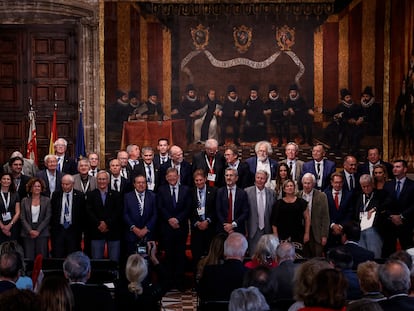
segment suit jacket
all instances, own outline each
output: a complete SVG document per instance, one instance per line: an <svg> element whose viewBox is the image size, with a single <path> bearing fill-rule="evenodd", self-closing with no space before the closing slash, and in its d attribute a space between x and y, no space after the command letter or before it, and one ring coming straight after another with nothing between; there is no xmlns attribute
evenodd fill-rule
<svg viewBox="0 0 414 311"><path fill-rule="evenodd" d="M109 189L106 196L105 204L103 204L99 188L87 193L86 208L86 213L88 218L87 223L88 233L90 234L90 238L94 240L120 240L122 234L123 224L122 218L123 210L121 203L122 199L121 193ZM100 221L104 221L108 227L108 232L104 233L100 232L98 228Z"/></svg>
<svg viewBox="0 0 414 311"><path fill-rule="evenodd" d="M45 190L42 194L48 197L51 197L49 182L46 171L46 169L39 171L35 176L41 179L45 182L46 189ZM60 191L62 190L61 186L61 182L62 174L56 170L55 174L56 178L56 182L55 191Z"/></svg>
<svg viewBox="0 0 414 311"><path fill-rule="evenodd" d="M154 157L153 161L156 166L159 167L162 165L161 162L160 156L158 153L154 155ZM168 159L170 159L169 157L168 155Z"/></svg>
<svg viewBox="0 0 414 311"><path fill-rule="evenodd" d="M252 173L250 171L249 165L245 162L239 161L239 165L237 166L238 178L237 182L236 183L237 187L244 189L254 184L254 177ZM230 167L228 166L230 165L226 164L225 168Z"/></svg>
<svg viewBox="0 0 414 311"><path fill-rule="evenodd" d="M402 296L394 296L396 297L389 298L385 300L379 301L380 306L381 306L384 311L410 311L414 310L414 297Z"/></svg>
<svg viewBox="0 0 414 311"><path fill-rule="evenodd" d="M67 155L65 155L63 161L62 170L61 168L62 175L67 174L74 175L78 173L77 166L75 159L71 158Z"/></svg>
<svg viewBox="0 0 414 311"><path fill-rule="evenodd" d="M0 294L9 290L16 288L16 287L15 283L14 283L10 281L5 280L1 280L0 283Z"/></svg>
<svg viewBox="0 0 414 311"><path fill-rule="evenodd" d="M224 172L226 164L224 156L221 152L217 152L213 159L214 163L213 167L215 175L215 180L214 187L221 187L225 185L224 176ZM192 163L192 169L193 173L196 169L201 169L207 174L209 173L209 169L206 158L206 151L201 151L193 156Z"/></svg>
<svg viewBox="0 0 414 311"><path fill-rule="evenodd" d="M363 174L370 174L369 167L369 160L358 166L357 172L360 176ZM392 173L393 167L391 163L380 160L380 164L384 165L385 166L387 170L388 178L391 178L393 175L393 171Z"/></svg>
<svg viewBox="0 0 414 311"><path fill-rule="evenodd" d="M353 259L353 265L351 269L356 270L359 264L364 262L367 261L373 261L375 257L374 253L358 245L351 242L352 243L347 242L349 243L345 243L343 247L352 255Z"/></svg>
<svg viewBox="0 0 414 311"><path fill-rule="evenodd" d="M330 185L330 180L331 174L335 172L336 170L336 166L334 162L326 159L324 159L323 162L323 171L322 182L322 186L320 190L323 191ZM302 178L305 173L312 173L316 178L317 174L315 168L315 162L316 161L313 160L306 162L303 164L303 168L301 178Z"/></svg>
<svg viewBox="0 0 414 311"><path fill-rule="evenodd" d="M301 179L304 162L298 159L296 159L296 167L295 174L294 178L296 182L297 181L298 184L301 184ZM283 163L290 165L289 164L290 160L289 162L287 159L285 159L280 162Z"/></svg>
<svg viewBox="0 0 414 311"><path fill-rule="evenodd" d="M259 229L258 209L257 202L257 191L256 186L252 186L245 189L246 194L247 192L248 201L250 209L249 215L247 223L247 227L249 238L253 237ZM271 189L265 187L264 189L266 198L265 215L264 213L265 225L265 233L268 234L272 233L271 218L272 208L275 201L276 195L275 190Z"/></svg>
<svg viewBox="0 0 414 311"><path fill-rule="evenodd" d="M204 219L210 219L209 228L213 228L217 223L216 210L216 204L217 188L215 187L206 186L205 210L205 214L203 215ZM197 211L198 203L198 188L194 187L192 190L192 209L190 221L191 221L191 229L197 231L198 229L194 226L197 221L202 221L201 215L199 215Z"/></svg>
<svg viewBox="0 0 414 311"><path fill-rule="evenodd" d="M192 173L191 164L184 160L183 160L180 165L180 183L181 185L185 185L191 187L193 184L193 180ZM166 176L166 172L169 167L172 167L172 161L170 158L169 160L162 165L161 164L160 171L160 183L161 185L168 184L165 178Z"/></svg>
<svg viewBox="0 0 414 311"><path fill-rule="evenodd" d="M225 301L230 299L230 295L233 290L242 287L243 283L243 279L247 269L240 260L232 259L228 259L222 264L205 266L202 278L201 278L199 286L199 295L201 300L220 300Z"/></svg>
<svg viewBox="0 0 414 311"><path fill-rule="evenodd" d="M21 175L20 178L20 183L17 190L16 188L17 193L18 192L20 199L22 199L27 196L27 193L26 186L28 182L31 178L31 177L25 175Z"/></svg>
<svg viewBox="0 0 414 311"><path fill-rule="evenodd" d="M237 226L234 231L244 234L246 233L246 222L249 216L249 206L247 194L244 190L240 188L236 188L236 191L234 201L234 206L233 221L236 222ZM217 228L219 232L223 232L223 224L228 222L227 218L228 214L228 205L229 207L228 198L228 192L227 185L218 189L217 194L216 202L217 220L218 218Z"/></svg>
<svg viewBox="0 0 414 311"><path fill-rule="evenodd" d="M160 219L161 219L161 228L167 239L169 234L176 231L176 229L173 229L168 223L168 219L172 218L176 218L179 222L180 226L179 231L185 234L188 230L188 222L189 216L191 212L191 195L190 188L184 185L178 185L178 196L175 209L173 205L172 197L169 184L159 186L159 190L157 194L157 207Z"/></svg>
<svg viewBox="0 0 414 311"><path fill-rule="evenodd" d="M85 197L83 193L74 189L73 188L72 207L72 214L71 225L75 230L76 234L81 235L83 230L85 217ZM63 227L60 222L62 209L63 190L54 192L51 199L51 203L52 213L50 223L51 235L55 234Z"/></svg>
<svg viewBox="0 0 414 311"><path fill-rule="evenodd" d="M86 284L74 283L70 285L73 294L75 303L73 311L87 311L91 310L110 311L114 311L114 303L111 294L109 290L106 286L102 285L92 285Z"/></svg>
<svg viewBox="0 0 414 311"><path fill-rule="evenodd" d="M250 171L253 175L254 176L256 172L257 166L257 156L255 156L247 159L246 162L249 166ZM276 178L276 176L278 164L274 159L268 158L270 162L271 180L277 179Z"/></svg>
<svg viewBox="0 0 414 311"><path fill-rule="evenodd" d="M124 205L123 218L127 228L127 233L126 237L128 241L135 241L137 238L135 234L128 229L134 225L138 228L141 229L145 227L150 231L147 235L147 237L150 241L153 237L153 233L155 229L157 218L158 210L157 212L156 195L152 191L146 190L144 200L144 207L142 216L140 215L138 206L139 202L135 190L124 195Z"/></svg>
<svg viewBox="0 0 414 311"><path fill-rule="evenodd" d="M49 237L49 225L51 217L51 207L50 200L48 197L41 195L40 200L40 211L38 221L35 225L34 223L33 225L31 208L32 204L32 198L31 196L23 198L21 202L21 211L20 218L22 226L21 231L21 236L24 238L29 238L30 236L29 232L34 229L40 232L39 237Z"/></svg>
<svg viewBox="0 0 414 311"><path fill-rule="evenodd" d="M328 187L324 192L326 195L328 202L329 211L330 219L330 224L334 223L337 224L343 224L350 220L354 214L353 211L353 206L351 206L351 193L342 189L342 195L338 210L336 208L334 198L332 194L332 187Z"/></svg>
<svg viewBox="0 0 414 311"><path fill-rule="evenodd" d="M73 176L74 180L74 189L85 193L86 195L86 192L95 190L97 188L97 184L96 177L87 175L89 176L88 177L89 186L83 192L83 185L82 183L80 174L77 174Z"/></svg>
<svg viewBox="0 0 414 311"><path fill-rule="evenodd" d="M293 280L295 272L299 265L294 263L292 260L285 260L287 261L282 261L279 265L271 270L269 278L269 282L273 291L272 295L272 300L281 299L293 299L293 287L294 285Z"/></svg>
<svg viewBox="0 0 414 311"><path fill-rule="evenodd" d="M23 158L23 162L22 173L26 176L30 178L36 176L37 173L39 169L32 159ZM6 172L11 173L11 168L8 163L7 161L3 166L3 171Z"/></svg>
<svg viewBox="0 0 414 311"><path fill-rule="evenodd" d="M384 202L386 198L386 192L383 190L374 190L371 195L373 195L369 201L367 206L365 207L363 199L364 193L360 192L357 197L355 204L354 212L354 220L360 221L360 212L362 212L366 209L367 212L375 207L377 211L375 215L373 226L380 229L383 223L382 221L383 207Z"/></svg>
<svg viewBox="0 0 414 311"><path fill-rule="evenodd" d="M328 202L326 194L314 188L312 197L311 220L311 232L315 240L320 243L323 237L328 237L329 232L330 222ZM298 197L303 198L303 191L299 191Z"/></svg>
<svg viewBox="0 0 414 311"><path fill-rule="evenodd" d="M386 217L392 215L397 215L402 214L406 218L410 220L409 222L404 222L405 224L412 223L414 216L414 181L408 178L407 177L400 192L399 198L397 198L395 188L396 190L396 180L394 179L385 183L384 189L387 193L387 198L384 204L384 213Z"/></svg>
<svg viewBox="0 0 414 311"><path fill-rule="evenodd" d="M358 173L354 173L356 174L353 174L353 178L354 186L353 193L357 193L361 190L361 186L359 182L360 175ZM343 177L343 189L344 187L347 191L351 192L351 190L349 186L349 180L346 179L345 171L343 170L342 169L341 173Z"/></svg>
<svg viewBox="0 0 414 311"><path fill-rule="evenodd" d="M147 165L144 161L140 161L140 163L139 164L135 166L132 179L132 185L136 176L141 175L145 176L145 177L147 181L147 171L148 173ZM154 184L154 188L152 191L156 192L159 186L161 181L160 178L160 167L153 161L154 170L153 174L155 175L150 177L152 178L151 179Z"/></svg>
<svg viewBox="0 0 414 311"><path fill-rule="evenodd" d="M121 182L119 186L119 192L121 193L121 197L123 197L124 194L129 192L133 190L133 188L128 179L124 178L125 177L120 176ZM111 188L113 176L111 173L110 177L109 186Z"/></svg>

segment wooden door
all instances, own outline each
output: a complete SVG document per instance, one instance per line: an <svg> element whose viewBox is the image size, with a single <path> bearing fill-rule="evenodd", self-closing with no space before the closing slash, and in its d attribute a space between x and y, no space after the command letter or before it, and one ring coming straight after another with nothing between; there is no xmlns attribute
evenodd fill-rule
<svg viewBox="0 0 414 311"><path fill-rule="evenodd" d="M73 27L59 26L46 26L42 27L34 26L14 27L0 26L0 163L5 163L13 150L20 150L25 155L29 126L27 116L29 105L29 97L33 98L33 104L36 111L36 123L39 159L43 158L48 152L51 122L55 103L57 104L58 110L57 116L58 136L68 140L68 149L71 154L76 134L76 125L78 121L77 78L77 57L76 34Z"/></svg>

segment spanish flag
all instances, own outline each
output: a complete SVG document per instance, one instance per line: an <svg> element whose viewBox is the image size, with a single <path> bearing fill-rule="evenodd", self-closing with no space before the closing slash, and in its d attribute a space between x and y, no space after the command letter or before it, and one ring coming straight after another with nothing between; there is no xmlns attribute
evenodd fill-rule
<svg viewBox="0 0 414 311"><path fill-rule="evenodd" d="M51 129L50 139L49 150L49 154L55 154L54 147L54 143L57 139L57 124L56 126L57 120L56 122L57 116L57 108L56 105L53 113L53 117Z"/></svg>

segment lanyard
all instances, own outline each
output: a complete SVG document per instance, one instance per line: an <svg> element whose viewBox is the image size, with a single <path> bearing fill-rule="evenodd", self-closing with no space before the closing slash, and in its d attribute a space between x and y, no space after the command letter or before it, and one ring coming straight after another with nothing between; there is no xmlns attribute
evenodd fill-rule
<svg viewBox="0 0 414 311"><path fill-rule="evenodd" d="M144 204L144 198L143 200L144 196L144 193L141 193L141 194L137 192L135 192L136 194L137 199L141 207L142 206L143 208Z"/></svg>
<svg viewBox="0 0 414 311"><path fill-rule="evenodd" d="M88 180L87 182L85 187L84 184L82 181L81 179L80 185L81 183L82 192L85 193L86 193L89 187L90 182L88 178Z"/></svg>
<svg viewBox="0 0 414 311"><path fill-rule="evenodd" d="M9 192L5 193L7 194L7 201L6 199L3 192L1 192L1 196L4 203L4 205L7 212L10 204L10 201L11 193L7 193Z"/></svg>
<svg viewBox="0 0 414 311"><path fill-rule="evenodd" d="M215 163L215 159L213 156L213 160L211 164L210 163L209 159L208 158L206 154L205 156L206 160L209 170L209 172L213 172L213 168Z"/></svg>

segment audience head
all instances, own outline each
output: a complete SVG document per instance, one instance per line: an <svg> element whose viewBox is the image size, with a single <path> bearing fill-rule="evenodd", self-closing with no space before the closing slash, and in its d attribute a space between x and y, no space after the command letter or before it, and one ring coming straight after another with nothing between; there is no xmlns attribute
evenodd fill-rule
<svg viewBox="0 0 414 311"><path fill-rule="evenodd" d="M260 265L255 268L248 270L245 274L243 282L243 287L253 286L259 289L259 291L263 294L266 299L271 299L273 291L273 286L271 281L270 283L270 275L271 269L266 266Z"/></svg>
<svg viewBox="0 0 414 311"><path fill-rule="evenodd" d="M247 288L240 288L233 290L230 297L229 306L229 311L259 311L270 310L269 306L266 301L265 298L260 292L258 288L252 286Z"/></svg>
<svg viewBox="0 0 414 311"><path fill-rule="evenodd" d="M329 268L331 269L323 269L318 272L315 277L311 289L310 294L306 296L304 302L305 306L310 307L318 307L334 309L340 310L345 306L346 302L346 295L348 284L346 279L342 272L335 269Z"/></svg>
<svg viewBox="0 0 414 311"><path fill-rule="evenodd" d="M144 146L141 151L142 154L142 158L145 163L145 164L149 165L153 162L154 156L154 152L153 148L149 146Z"/></svg>
<svg viewBox="0 0 414 311"><path fill-rule="evenodd" d="M146 188L147 188L147 184L145 176L141 174L140 174L136 176L135 176L133 185L134 185L135 190L139 193L141 193L145 192Z"/></svg>
<svg viewBox="0 0 414 311"><path fill-rule="evenodd" d="M118 177L120 175L121 169L121 162L117 159L112 159L109 163L109 170L112 175L116 177Z"/></svg>
<svg viewBox="0 0 414 311"><path fill-rule="evenodd" d="M316 275L320 270L332 268L332 266L323 258L313 258L308 260L301 264L295 272L294 281L294 298L298 301L304 301L306 297L310 295L312 286Z"/></svg>
<svg viewBox="0 0 414 311"><path fill-rule="evenodd" d="M54 147L55 153L56 155L61 156L66 152L67 148L67 141L63 138L58 138L54 143Z"/></svg>
<svg viewBox="0 0 414 311"><path fill-rule="evenodd" d="M96 175L97 185L100 191L107 191L108 189L109 184L110 180L110 174L105 170L99 170Z"/></svg>
<svg viewBox="0 0 414 311"><path fill-rule="evenodd" d="M351 254L345 247L341 246L339 246L328 251L327 256L327 260L332 263L335 267L336 268L340 270L347 269L351 269L353 265L353 258Z"/></svg>
<svg viewBox="0 0 414 311"><path fill-rule="evenodd" d="M255 176L255 184L258 189L263 190L268 179L269 175L267 171L263 170L257 170Z"/></svg>
<svg viewBox="0 0 414 311"><path fill-rule="evenodd" d="M224 155L225 158L227 163L232 164L234 164L238 159L238 149L236 145L232 145L228 147L226 147Z"/></svg>
<svg viewBox="0 0 414 311"><path fill-rule="evenodd" d="M90 163L91 168L94 169L98 167L99 163L99 155L97 153L93 152L92 152L87 155L89 156L87 156Z"/></svg>
<svg viewBox="0 0 414 311"><path fill-rule="evenodd" d="M205 187L207 180L206 174L205 174L204 170L200 169L196 169L193 174L194 183L197 188L198 189L202 189Z"/></svg>
<svg viewBox="0 0 414 311"><path fill-rule="evenodd" d="M138 254L133 254L128 257L125 270L127 280L131 283L128 284L128 290L132 293L136 295L140 295L143 291L142 282L146 277L148 273L148 269L147 264L144 258Z"/></svg>
<svg viewBox="0 0 414 311"><path fill-rule="evenodd" d="M219 264L222 259L224 259L224 243L226 239L226 235L224 233L220 233L216 235L215 235L212 240L210 244L208 255L206 257L206 265L211 264Z"/></svg>
<svg viewBox="0 0 414 311"><path fill-rule="evenodd" d="M43 311L41 308L39 296L32 291L27 289L22 290L15 288L3 292L0 296L0 306L2 306L2 310L7 311Z"/></svg>
<svg viewBox="0 0 414 311"><path fill-rule="evenodd" d="M403 250L399 250L390 255L388 259L399 260L406 264L409 270L411 271L413 263L412 257L407 251Z"/></svg>
<svg viewBox="0 0 414 311"><path fill-rule="evenodd" d="M279 244L276 250L276 252L277 260L279 264L284 261L291 260L295 260L295 247L292 243L288 242L283 242Z"/></svg>
<svg viewBox="0 0 414 311"><path fill-rule="evenodd" d="M383 309L379 303L371 299L365 298L361 299L360 299L353 301L347 305L346 310L347 311L383 311Z"/></svg>
<svg viewBox="0 0 414 311"><path fill-rule="evenodd" d="M78 161L78 166L77 164L78 172L82 175L87 175L91 167L90 164L89 160L87 158L83 158L79 160Z"/></svg>
<svg viewBox="0 0 414 311"><path fill-rule="evenodd" d="M343 186L343 176L341 173L337 172L331 174L331 184L332 188L336 191L341 191Z"/></svg>
<svg viewBox="0 0 414 311"><path fill-rule="evenodd" d="M64 277L55 275L51 275L43 279L39 291L40 303L42 311L72 310L74 309L74 297L70 286L67 281Z"/></svg>
<svg viewBox="0 0 414 311"><path fill-rule="evenodd" d="M63 264L63 269L65 277L71 282L82 282L86 283L90 276L91 270L91 265L89 257L82 252L78 251L72 253L68 255Z"/></svg>
<svg viewBox="0 0 414 311"><path fill-rule="evenodd" d="M348 156L345 156L343 164L344 170L350 174L355 174L357 169L357 160L354 156L350 155L346 155Z"/></svg>
<svg viewBox="0 0 414 311"><path fill-rule="evenodd" d="M178 183L179 177L177 168L173 167L169 167L166 172L166 179L169 185L174 186Z"/></svg>
<svg viewBox="0 0 414 311"><path fill-rule="evenodd" d="M63 176L61 180L62 189L64 192L68 192L72 191L74 184L74 177L72 175L68 174L67 174Z"/></svg>
<svg viewBox="0 0 414 311"><path fill-rule="evenodd" d="M138 145L134 144L131 144L127 146L126 151L128 155L128 159L129 158L133 160L137 160L140 156L140 149Z"/></svg>
<svg viewBox="0 0 414 311"><path fill-rule="evenodd" d="M9 159L8 164L11 170L12 174L17 175L21 174L23 167L24 163L23 158L16 156Z"/></svg>
<svg viewBox="0 0 414 311"><path fill-rule="evenodd" d="M374 292L380 292L381 289L379 281L378 272L379 264L373 261L365 261L367 262L360 263L357 268L357 274L361 290L363 293Z"/></svg>
<svg viewBox="0 0 414 311"><path fill-rule="evenodd" d="M11 252L6 252L1 254L0 257L0 279L2 280L6 280L14 282L16 282L18 278L23 267L23 260L18 253L14 251L9 251Z"/></svg>
<svg viewBox="0 0 414 311"><path fill-rule="evenodd" d="M225 170L225 181L227 186L230 187L232 187L237 184L236 183L238 179L238 170L232 167L227 167Z"/></svg>
<svg viewBox="0 0 414 311"><path fill-rule="evenodd" d="M378 270L379 279L381 284L382 291L385 296L390 296L398 294L408 294L410 287L410 272L406 264L399 260L388 260L387 262L381 265Z"/></svg>
<svg viewBox="0 0 414 311"><path fill-rule="evenodd" d="M377 164L381 159L381 152L379 148L374 146L370 146L372 147L368 147L367 152L367 158L369 162L373 164Z"/></svg>
<svg viewBox="0 0 414 311"><path fill-rule="evenodd" d="M243 259L248 247L248 243L244 235L241 234L237 232L232 232L234 233L229 234L224 243L224 255L226 259L236 259L241 260Z"/></svg>
<svg viewBox="0 0 414 311"><path fill-rule="evenodd" d="M346 222L343 226L342 235L342 242L349 241L357 242L360 240L361 232L360 224L355 221L348 221L350 222Z"/></svg>
<svg viewBox="0 0 414 311"><path fill-rule="evenodd" d="M126 168L128 164L128 159L129 155L127 151L122 150L117 153L117 158L119 162L121 168Z"/></svg>
<svg viewBox="0 0 414 311"><path fill-rule="evenodd" d="M18 260L20 261L21 267L19 271L20 275L24 275L25 271L24 253L24 249L23 248L17 241L13 240L9 241L8 241L1 243L0 248L0 255L5 253L16 252L19 256Z"/></svg>
<svg viewBox="0 0 414 311"><path fill-rule="evenodd" d="M261 265L266 265L271 266L276 260L276 250L279 244L279 239L274 236L276 235L270 234L266 234L262 236L261 236L257 244L253 254L252 258L257 260Z"/></svg>
<svg viewBox="0 0 414 311"><path fill-rule="evenodd" d="M162 155L166 155L168 153L169 149L169 140L166 138L160 138L158 141L157 149L160 154Z"/></svg>

